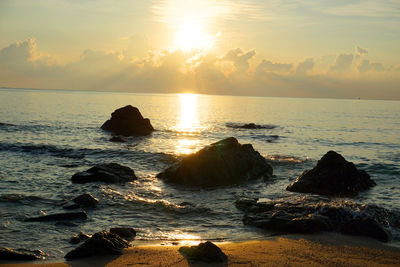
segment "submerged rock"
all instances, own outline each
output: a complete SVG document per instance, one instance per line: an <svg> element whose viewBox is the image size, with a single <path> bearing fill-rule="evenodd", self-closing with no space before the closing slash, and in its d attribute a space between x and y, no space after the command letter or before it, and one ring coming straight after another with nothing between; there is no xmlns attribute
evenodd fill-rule
<svg viewBox="0 0 400 267"><path fill-rule="evenodd" d="M99 164L83 172L79 172L75 174L71 177L71 181L74 183L103 182L108 183L123 183L131 181L138 179L137 178L134 172L131 168L114 163L107 163L103 164Z"/></svg>
<svg viewBox="0 0 400 267"><path fill-rule="evenodd" d="M75 220L79 219L83 220L87 219L87 215L86 212L82 211L81 212L77 212L61 213L54 214L37 217L29 218L24 221L30 222L49 221L62 221Z"/></svg>
<svg viewBox="0 0 400 267"><path fill-rule="evenodd" d="M359 191L364 191L376 185L376 184L364 170L358 170L352 162L348 162L343 156L333 151L329 151L321 158L313 169L306 171L297 178L295 182L294 182L287 187L287 191L306 193L313 193L322 195L337 196L352 196L357 195Z"/></svg>
<svg viewBox="0 0 400 267"><path fill-rule="evenodd" d="M44 259L46 255L43 251L38 250L32 251L23 249L19 249L15 250L5 247L0 247L0 260L19 261L28 261L33 260Z"/></svg>
<svg viewBox="0 0 400 267"><path fill-rule="evenodd" d="M274 125L260 125L253 123L240 124L234 123L229 123L225 125L230 128L241 129L272 129L277 127Z"/></svg>
<svg viewBox="0 0 400 267"><path fill-rule="evenodd" d="M337 232L349 235L358 235L367 236L385 242L389 241L391 236L387 229L392 228L400 229L400 216L386 209L373 205L358 204L351 201L337 200L333 200L323 197L306 196L304 197L292 197L266 202L258 202L257 199L240 199L236 201L236 207L246 213L243 220L245 224L261 228L279 232L292 233L313 233L323 231Z"/></svg>
<svg viewBox="0 0 400 267"><path fill-rule="evenodd" d="M240 144L235 137L230 137L210 145L193 154L187 156L177 163L173 165L157 175L157 177L161 178L168 182L186 185L210 187L211 186L220 186L237 184L249 180L256 179L262 177L268 178L272 176L272 167L258 152L254 150L251 144Z"/></svg>
<svg viewBox="0 0 400 267"><path fill-rule="evenodd" d="M117 235L107 231L103 231L94 234L91 238L87 239L83 244L66 254L65 257L68 260L93 256L117 255L121 253L123 249L129 247L129 243Z"/></svg>
<svg viewBox="0 0 400 267"><path fill-rule="evenodd" d="M110 138L109 141L114 142L126 142L126 139L122 138L124 137L118 136L114 136Z"/></svg>
<svg viewBox="0 0 400 267"><path fill-rule="evenodd" d="M110 131L116 134L126 136L141 136L150 134L154 129L151 124L149 119L144 119L138 108L128 105L114 111L111 115L111 119L108 120L100 127L104 130Z"/></svg>
<svg viewBox="0 0 400 267"><path fill-rule="evenodd" d="M188 259L193 261L214 262L225 262L227 261L227 257L218 246L217 246L211 242L208 241L204 243L201 243L197 246L192 246L190 247L186 246L180 247L178 251Z"/></svg>
<svg viewBox="0 0 400 267"><path fill-rule="evenodd" d="M79 196L72 199L72 201L63 206L64 209L73 210L71 209L84 208L95 208L99 201L89 193L84 193L86 194L79 195Z"/></svg>
<svg viewBox="0 0 400 267"><path fill-rule="evenodd" d="M136 236L136 232L133 228L129 227L117 227L115 228L111 228L110 231L111 233L115 234L128 241L133 241Z"/></svg>

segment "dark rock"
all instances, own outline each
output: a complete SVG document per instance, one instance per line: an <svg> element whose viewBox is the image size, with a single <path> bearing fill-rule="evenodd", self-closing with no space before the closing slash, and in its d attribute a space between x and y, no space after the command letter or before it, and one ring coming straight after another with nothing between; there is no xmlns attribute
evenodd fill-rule
<svg viewBox="0 0 400 267"><path fill-rule="evenodd" d="M249 180L257 179L261 177L268 178L272 176L272 167L258 152L254 150L251 144L247 144L241 145L234 137L230 137L210 145L193 154L189 155L157 175L157 177L161 178L168 182L186 185L210 187L211 186L220 186L237 184Z"/></svg>
<svg viewBox="0 0 400 267"><path fill-rule="evenodd" d="M193 246L189 247L185 246L184 247L180 247L178 251L188 259L193 261L214 262L225 262L227 261L227 257L218 246L208 241L204 243L201 243L197 246Z"/></svg>
<svg viewBox="0 0 400 267"><path fill-rule="evenodd" d="M83 172L79 172L75 174L71 177L71 181L74 183L103 182L108 183L123 183L131 181L138 179L137 178L134 172L131 168L114 163L107 163L105 164L100 164L93 167L88 170Z"/></svg>
<svg viewBox="0 0 400 267"><path fill-rule="evenodd" d="M87 239L83 244L66 254L65 257L68 260L93 256L116 255L121 254L123 249L129 247L128 242L117 235L107 231L103 231L94 234L91 238Z"/></svg>
<svg viewBox="0 0 400 267"><path fill-rule="evenodd" d="M0 260L23 261L28 261L33 260L44 259L45 254L43 251L37 250L33 251L21 249L17 250L13 250L9 248L5 247L0 247Z"/></svg>
<svg viewBox="0 0 400 267"><path fill-rule="evenodd" d="M364 191L376 185L376 184L364 170L357 170L353 163L346 160L339 154L333 151L329 151L321 158L313 169L306 171L297 178L296 181L291 184L287 187L287 191L306 193L312 193L331 196L352 196L357 195L359 191Z"/></svg>
<svg viewBox="0 0 400 267"><path fill-rule="evenodd" d="M75 220L80 219L84 220L87 219L87 215L86 212L82 211L81 212L77 212L63 213L54 214L37 217L29 218L24 221L26 221L30 222L47 221L60 221Z"/></svg>
<svg viewBox="0 0 400 267"><path fill-rule="evenodd" d="M92 208L96 206L97 205L99 201L94 197L90 194L86 193L81 195L80 195L72 200L74 202L80 206L85 208L88 207Z"/></svg>
<svg viewBox="0 0 400 267"><path fill-rule="evenodd" d="M126 139L125 139L120 136L114 136L110 138L109 141L114 142L126 142Z"/></svg>
<svg viewBox="0 0 400 267"><path fill-rule="evenodd" d="M383 242L388 242L390 239L390 234L378 223L374 219L370 218L358 218L353 220L346 222L341 226L341 233L349 235L368 236Z"/></svg>
<svg viewBox="0 0 400 267"><path fill-rule="evenodd" d="M127 227L117 227L115 228L111 228L110 231L111 233L115 234L128 241L133 241L136 236L136 232L133 228Z"/></svg>
<svg viewBox="0 0 400 267"><path fill-rule="evenodd" d="M253 123L242 124L234 123L229 123L225 125L230 128L241 129L272 129L277 127L274 125L260 125Z"/></svg>
<svg viewBox="0 0 400 267"><path fill-rule="evenodd" d="M81 232L78 234L73 236L69 241L71 244L77 244L90 238L90 236L82 232Z"/></svg>
<svg viewBox="0 0 400 267"><path fill-rule="evenodd" d="M130 105L125 106L114 111L111 115L111 119L106 121L101 127L103 129L114 133L119 135L128 136L141 136L150 134L154 129L151 124L149 119L144 119L140 112L137 108Z"/></svg>
<svg viewBox="0 0 400 267"><path fill-rule="evenodd" d="M71 210L77 209L81 208L80 205L79 205L75 203L69 203L71 204L67 204L63 206L64 209Z"/></svg>
<svg viewBox="0 0 400 267"><path fill-rule="evenodd" d="M236 207L245 212L243 222L248 225L278 232L291 233L313 233L323 231L328 231L337 232L350 235L360 235L370 237L385 242L390 241L390 235L386 228L400 229L400 216L386 209L373 205L360 204L346 200L332 200L326 197L308 196L301 197L291 197L265 202L259 202L255 199L244 199L236 201Z"/></svg>
<svg viewBox="0 0 400 267"><path fill-rule="evenodd" d="M14 124L4 123L0 122L0 126L16 126Z"/></svg>

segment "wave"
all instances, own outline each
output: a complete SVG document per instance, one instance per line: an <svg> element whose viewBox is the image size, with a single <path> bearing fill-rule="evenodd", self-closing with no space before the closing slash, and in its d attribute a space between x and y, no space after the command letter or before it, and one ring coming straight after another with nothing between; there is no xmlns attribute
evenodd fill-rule
<svg viewBox="0 0 400 267"><path fill-rule="evenodd" d="M276 154L274 155L269 155L265 156L266 159L275 163L290 163L299 164L307 162L310 159L306 158L301 158L294 156L284 155Z"/></svg>
<svg viewBox="0 0 400 267"><path fill-rule="evenodd" d="M15 194L4 194L0 195L0 202L9 202L13 203L30 204L38 202L49 203L55 203L59 201L57 200L49 199L33 195Z"/></svg>

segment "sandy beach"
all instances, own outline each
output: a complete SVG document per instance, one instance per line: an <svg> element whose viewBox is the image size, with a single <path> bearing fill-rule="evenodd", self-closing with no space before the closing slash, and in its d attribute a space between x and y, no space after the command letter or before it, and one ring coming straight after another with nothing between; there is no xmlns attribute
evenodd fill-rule
<svg viewBox="0 0 400 267"><path fill-rule="evenodd" d="M300 237L285 238L281 237L273 240L255 241L250 241L238 243L222 243L218 245L228 257L228 262L221 264L208 264L200 262L189 262L178 252L179 246L165 245L167 246L156 245L136 246L124 250L123 254L119 256L101 258L97 257L89 258L82 260L54 263L43 263L37 262L29 264L3 264L0 266L11 266L15 267L30 266L45 266L49 267L78 266L205 266L203 265L212 266L400 266L400 248L390 247L368 239L350 237L334 234L324 234L308 236L306 238Z"/></svg>

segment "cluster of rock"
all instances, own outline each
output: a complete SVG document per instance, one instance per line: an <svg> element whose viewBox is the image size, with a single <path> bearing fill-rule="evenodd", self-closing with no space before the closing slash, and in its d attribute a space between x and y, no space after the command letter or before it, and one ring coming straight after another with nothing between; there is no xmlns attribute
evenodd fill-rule
<svg viewBox="0 0 400 267"><path fill-rule="evenodd" d="M29 261L43 259L47 256L43 251L39 250L34 250L34 251L23 249L15 249L15 250L5 247L0 247L0 260L9 261Z"/></svg>
<svg viewBox="0 0 400 267"><path fill-rule="evenodd" d="M209 145L195 153L187 156L181 160L157 175L157 177L169 182L186 185L207 187L231 185L241 183L250 180L257 179L261 177L268 178L272 176L272 166L253 148L251 144L240 144L236 138L230 137Z"/></svg>
<svg viewBox="0 0 400 267"><path fill-rule="evenodd" d="M349 235L359 235L371 237L381 241L386 242L390 240L390 234L386 229L389 225L393 227L400 227L400 216L385 209L374 205L359 204L352 201L339 199L333 200L329 198L320 196L296 196L265 202L258 202L257 199L240 199L236 201L236 207L246 213L243 219L244 224L250 225L269 230L287 233L313 233L323 231L328 231L337 232Z"/></svg>

